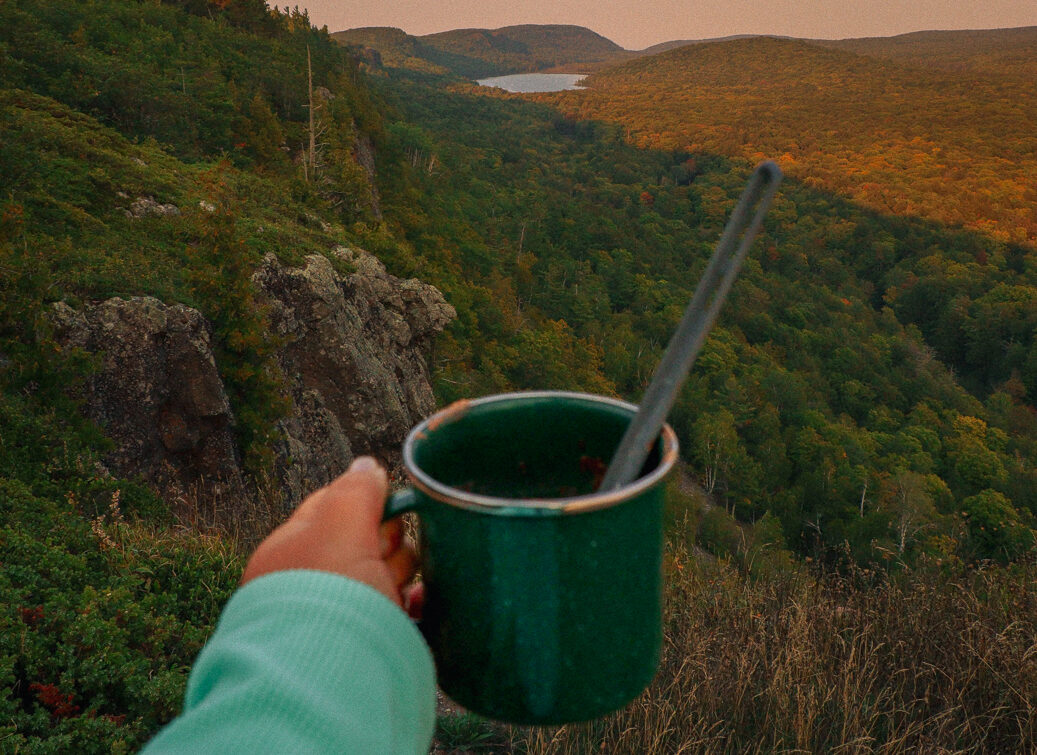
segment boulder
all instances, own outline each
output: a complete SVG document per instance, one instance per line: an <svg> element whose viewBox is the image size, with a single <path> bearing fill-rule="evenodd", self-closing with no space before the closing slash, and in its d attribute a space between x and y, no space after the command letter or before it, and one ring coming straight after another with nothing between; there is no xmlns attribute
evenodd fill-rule
<svg viewBox="0 0 1037 755"><path fill-rule="evenodd" d="M81 348L98 356L98 367L79 388L86 414L103 428L115 447L103 456L107 468L116 475L143 478L165 497L197 493L204 487L207 494L240 495L243 482L234 441L232 411L211 350L211 327L198 311L180 304L167 305L152 297L137 297L129 299L114 298L76 311L63 303L54 304L52 316L56 339L65 346Z"/></svg>

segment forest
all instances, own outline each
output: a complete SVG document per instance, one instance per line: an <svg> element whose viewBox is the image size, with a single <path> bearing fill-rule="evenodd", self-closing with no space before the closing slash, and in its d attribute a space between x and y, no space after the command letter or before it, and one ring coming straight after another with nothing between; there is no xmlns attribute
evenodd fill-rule
<svg viewBox="0 0 1037 755"><path fill-rule="evenodd" d="M768 513L781 521L786 542L802 554L820 559L846 545L862 561L928 552L965 555L988 525L980 511L991 505L1008 514L996 531L1019 541L1008 549L1016 556L1031 544L1034 432L1024 365L1032 349L1033 319L1027 319L1025 298L1002 313L978 319L960 298L972 294L988 308L1020 283L1008 259L1024 264L1023 248L967 230L946 228L925 219L884 215L792 177L777 199L759 243L671 418L708 493L741 520L753 522ZM456 302L472 297L473 325L462 319L437 350L445 396L469 395L529 384L605 389L637 399L672 332L751 165L720 155L633 147L616 124L571 119L511 97L489 97L458 86L448 95L426 97L412 90L397 101L411 122L412 171L429 186L399 207L390 204L422 260L422 270ZM984 278L972 272L985 255ZM997 557L994 551L972 551L973 557ZM421 160L438 156L432 172Z"/></svg>
<svg viewBox="0 0 1037 755"><path fill-rule="evenodd" d="M1034 655L1037 420L1035 118L1024 72L1037 55L1026 30L1013 30L1008 54L932 41L828 46L797 40L745 39L695 45L629 61L591 76L585 91L519 97L481 88L439 66L355 56L302 13L238 1L12 0L0 6L0 488L0 749L29 752L135 750L178 711L187 671L239 577L243 556L262 533L191 527L144 485L96 473L104 431L82 419L67 389L92 368L86 355L57 352L44 315L48 305L144 294L197 307L214 323L217 359L239 422L236 442L257 477L269 463L270 428L282 409L267 325L249 287L250 272L267 251L290 263L344 241L372 251L394 274L435 284L459 317L437 341L431 365L438 402L516 389L565 388L639 399L755 161L773 156L789 176L670 419L682 444L683 470L672 486L667 549L668 603L665 668L645 699L615 718L554 733L502 729L461 716L441 720L439 740L525 752L717 750L830 749L857 737L891 748L937 746L956 751L1023 750L1037 742L1037 666ZM144 235L126 211L137 195L175 204L180 215L151 219ZM319 98L320 147L311 143L309 73ZM528 29L521 43L547 57L549 35ZM737 657L752 673L725 676L722 657ZM826 629L842 620L838 643ZM357 155L374 154L373 172Z"/></svg>

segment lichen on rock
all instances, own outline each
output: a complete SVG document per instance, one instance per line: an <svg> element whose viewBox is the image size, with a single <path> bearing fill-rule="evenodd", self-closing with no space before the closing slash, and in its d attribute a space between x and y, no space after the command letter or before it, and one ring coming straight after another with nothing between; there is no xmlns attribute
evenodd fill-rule
<svg viewBox="0 0 1037 755"><path fill-rule="evenodd" d="M171 203L161 203L149 196L143 196L137 198L133 201L128 209L123 210L124 214L129 218L135 218L137 219L149 216L156 216L160 217L177 216L181 214L180 209L175 205Z"/></svg>

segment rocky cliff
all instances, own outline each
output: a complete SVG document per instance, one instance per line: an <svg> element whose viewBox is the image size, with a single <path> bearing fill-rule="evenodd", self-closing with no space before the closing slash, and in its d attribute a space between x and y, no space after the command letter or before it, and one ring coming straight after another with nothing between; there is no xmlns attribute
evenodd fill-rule
<svg viewBox="0 0 1037 755"><path fill-rule="evenodd" d="M286 268L269 255L252 278L268 300L272 329L285 343L278 356L296 410L280 424L285 442L278 455L281 475L294 501L310 487L323 484L345 467L355 454L373 454L393 467L398 461L400 447L410 427L433 410L434 403L425 356L434 338L456 315L438 290L417 280L401 280L390 275L376 258L360 250L338 247L331 253L356 271L340 277L326 256L311 255L303 268Z"/></svg>
<svg viewBox="0 0 1037 755"><path fill-rule="evenodd" d="M433 410L434 404L425 357L434 337L456 314L437 289L416 280L402 280L388 274L379 260L361 250L338 247L330 253L355 272L340 275L327 256L310 255L302 268L285 267L271 255L264 259L252 279L269 311L271 331L282 345L276 355L292 408L279 425L273 486L286 508L294 506L306 492L333 479L358 454L369 453L396 467L400 446L410 426ZM181 496L219 496L231 502L255 494L255 482L245 477L234 441L235 419L213 355L210 325L198 311L181 304L166 304L149 297L107 300L75 310L59 302L52 314L59 343L97 354L98 368L81 387L85 413L102 426L115 445L103 458L113 475L142 478L168 500Z"/></svg>

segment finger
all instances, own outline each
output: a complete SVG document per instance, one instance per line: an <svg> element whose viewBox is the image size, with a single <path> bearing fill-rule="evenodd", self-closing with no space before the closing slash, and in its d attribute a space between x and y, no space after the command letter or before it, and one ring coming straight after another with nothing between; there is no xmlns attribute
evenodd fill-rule
<svg viewBox="0 0 1037 755"><path fill-rule="evenodd" d="M325 496L332 500L347 500L353 504L353 509L348 520L365 529L375 530L380 525L384 512L385 499L388 493L388 477L386 471L377 460L369 456L355 458L346 472L327 486Z"/></svg>
<svg viewBox="0 0 1037 755"><path fill-rule="evenodd" d="M384 561L396 586L401 587L409 582L414 577L416 570L417 558L413 547L410 543L406 543Z"/></svg>
<svg viewBox="0 0 1037 755"><path fill-rule="evenodd" d="M423 617L423 610L426 594L424 582L417 582L403 589L402 593L404 609L412 619L419 620Z"/></svg>
<svg viewBox="0 0 1037 755"><path fill-rule="evenodd" d="M378 533L388 489L388 480L386 472L374 458L365 456L356 458L347 471L305 502L298 515L311 520L323 530L329 530L337 536L355 542L367 551L376 555L380 553Z"/></svg>
<svg viewBox="0 0 1037 755"><path fill-rule="evenodd" d="M400 518L395 518L382 524L379 531L380 539L380 556L384 559L388 557L400 547L403 537L403 524Z"/></svg>

